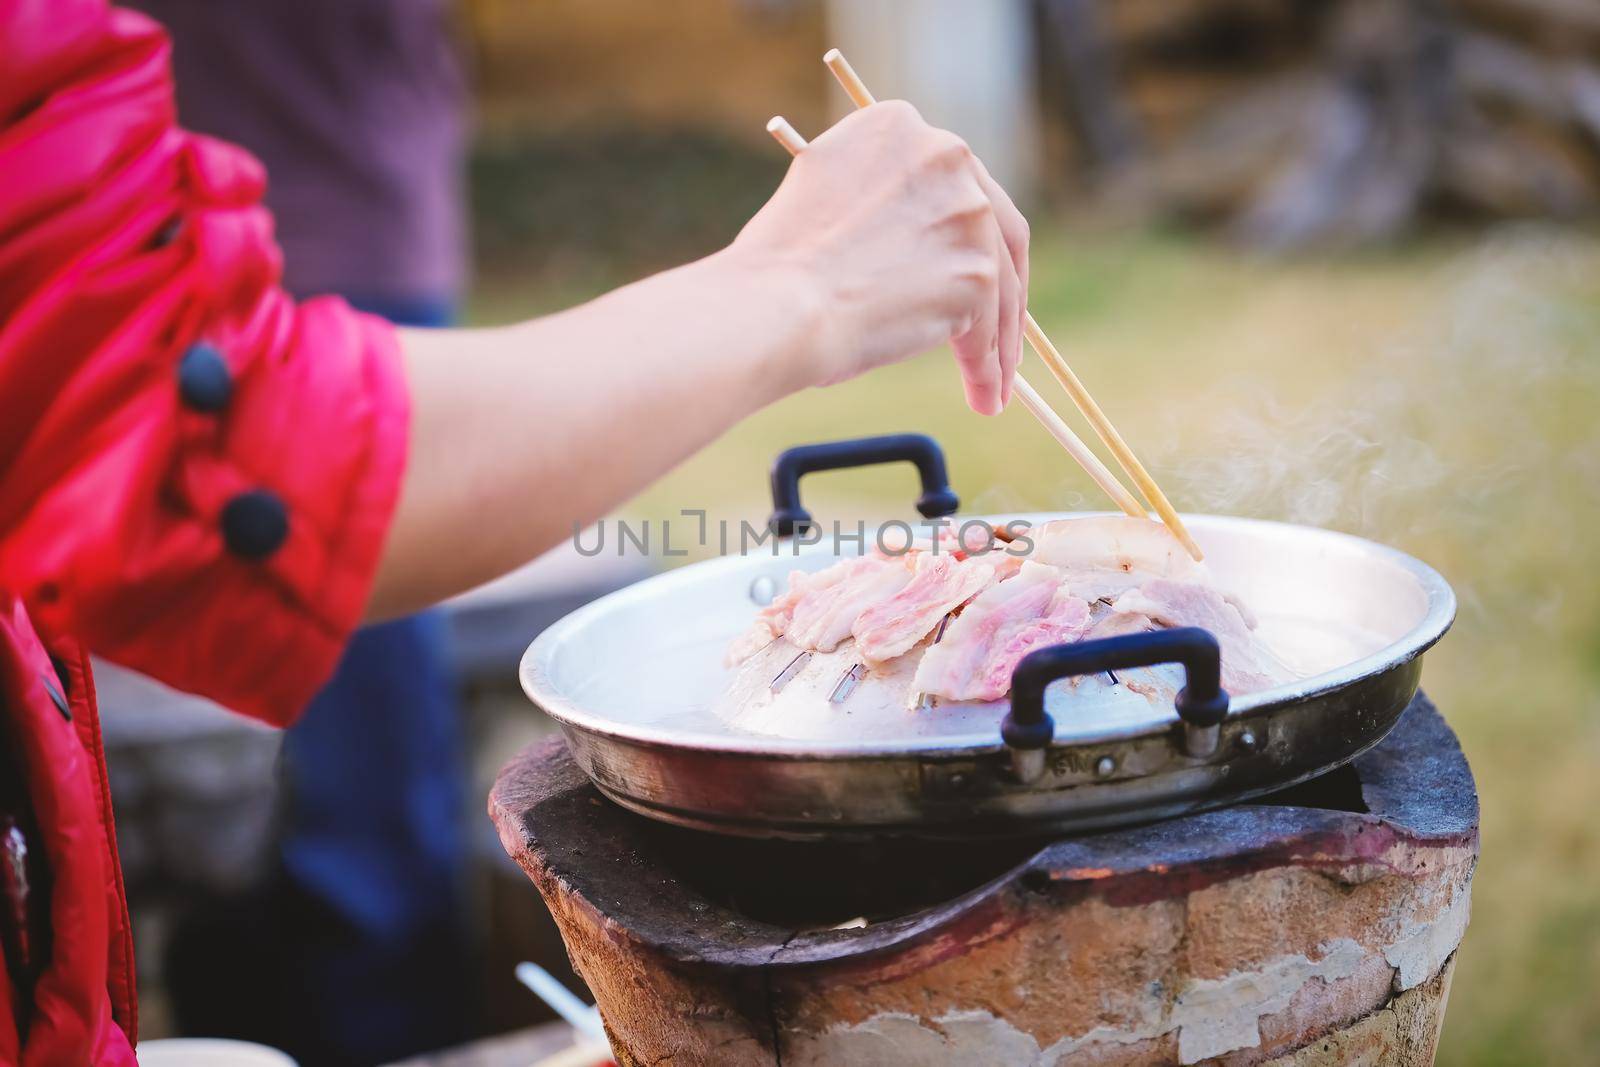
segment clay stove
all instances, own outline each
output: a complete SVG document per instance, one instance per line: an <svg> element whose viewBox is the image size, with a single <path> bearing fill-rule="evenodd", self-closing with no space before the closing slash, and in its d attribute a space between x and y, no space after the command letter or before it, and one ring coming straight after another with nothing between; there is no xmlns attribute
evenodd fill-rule
<svg viewBox="0 0 1600 1067"><path fill-rule="evenodd" d="M884 1064L1431 1063L1442 1022L1454 955L1466 925L1478 841L1475 784L1454 736L1426 697L1418 696L1386 739L1349 765L1257 802L1139 827L1065 838L944 843L905 840L818 844L732 838L675 828L633 815L602 798L556 741L531 747L503 769L489 802L504 845L532 879L561 929L570 957L594 993L622 1064Z"/></svg>

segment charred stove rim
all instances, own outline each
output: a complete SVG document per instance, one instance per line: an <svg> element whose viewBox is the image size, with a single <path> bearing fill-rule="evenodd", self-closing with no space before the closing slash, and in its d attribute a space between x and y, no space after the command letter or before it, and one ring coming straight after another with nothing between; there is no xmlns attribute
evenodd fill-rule
<svg viewBox="0 0 1600 1067"><path fill-rule="evenodd" d="M1386 738L1352 761L1364 772L1361 787L1369 812L1359 813L1293 806L1237 806L1204 812L1182 820L1096 832L1052 843L982 885L935 906L850 931L808 932L751 919L727 909L709 909L701 921L710 924L732 920L749 936L737 947L711 947L677 916L665 917L636 909L608 927L685 968L746 968L869 965L874 956L922 941L930 943L930 963L937 959L937 938L972 924L1000 935L1029 895L1041 892L1095 894L1114 906L1131 906L1260 869L1294 865L1324 869L1376 863L1390 845L1405 842L1477 850L1478 802L1472 775L1459 743L1429 699L1419 692ZM563 813L540 811L575 792L605 803L561 743L553 739L529 747L502 770L489 799L489 810L509 851L538 884L559 879L584 908L601 917L595 898L625 908L626 891L594 879L581 883L550 865L551 849L539 836L584 835L584 828L567 825ZM520 768L541 759L555 760L555 772L530 781L517 779ZM1196 840L1212 850L1202 856Z"/></svg>

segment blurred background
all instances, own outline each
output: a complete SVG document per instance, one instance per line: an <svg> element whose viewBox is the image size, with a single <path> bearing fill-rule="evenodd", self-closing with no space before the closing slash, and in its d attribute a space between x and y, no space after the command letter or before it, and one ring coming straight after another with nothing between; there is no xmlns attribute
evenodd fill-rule
<svg viewBox="0 0 1600 1067"><path fill-rule="evenodd" d="M1600 8L1590 0L837 0L608 0L440 0L466 88L460 104L473 132L456 165L471 250L457 311L468 323L502 323L561 307L724 245L781 180L788 159L762 128L778 112L813 137L848 106L818 59L837 44L880 97L901 96L968 139L1029 213L1034 230L1031 308L1181 508L1310 523L1381 539L1438 566L1462 596L1457 628L1430 657L1424 683L1461 737L1482 791L1482 857L1439 1059L1447 1065L1589 1062L1600 1031L1600 550ZM108 749L139 936L148 1033L183 1029L163 951L199 901L245 892L269 871L285 804L278 736L120 674L106 681ZM481 809L493 774L518 746L551 730L515 687L514 660L540 627L586 599L678 560L578 558L568 551L449 608L447 654L463 715L468 783L459 796L470 992L456 1037L507 1032L547 1017L510 978L518 958L562 967L560 944L527 880L505 858ZM796 396L751 419L623 510L636 521L705 507L713 520L763 519L766 461L789 444L897 430L928 430L943 443L967 512L1101 508L1106 502L1023 412L985 419L965 411L950 360L934 355L825 392ZM906 471L833 476L811 489L819 519L905 517L913 493Z"/></svg>

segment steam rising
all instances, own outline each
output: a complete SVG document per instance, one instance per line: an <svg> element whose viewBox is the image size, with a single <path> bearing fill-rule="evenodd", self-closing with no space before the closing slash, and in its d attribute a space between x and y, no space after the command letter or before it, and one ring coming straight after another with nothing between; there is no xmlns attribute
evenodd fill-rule
<svg viewBox="0 0 1600 1067"><path fill-rule="evenodd" d="M1464 611L1509 609L1521 618L1553 625L1562 616L1562 572L1593 552L1600 499L1600 255L1589 246L1531 230L1515 230L1495 238L1454 266L1442 302L1420 311L1417 325L1378 354L1356 353L1350 369L1323 387L1312 403L1288 405L1250 383L1221 382L1198 410L1218 413L1177 440L1163 465L1174 496L1190 510L1259 516L1344 530L1407 547L1443 567L1462 595ZM1485 551L1512 555L1484 566Z"/></svg>

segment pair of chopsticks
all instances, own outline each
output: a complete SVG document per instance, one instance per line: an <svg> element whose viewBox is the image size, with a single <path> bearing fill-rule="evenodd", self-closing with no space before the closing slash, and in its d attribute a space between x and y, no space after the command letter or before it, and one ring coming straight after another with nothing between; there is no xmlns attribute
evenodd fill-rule
<svg viewBox="0 0 1600 1067"><path fill-rule="evenodd" d="M1170 502L1030 313L1025 314L1024 334L1028 342L1175 537L1196 561L1204 557ZM1024 406L1104 491L1130 516L1148 518L1146 510L1019 372L1014 379L1014 392ZM837 48L829 50L823 60L858 108L866 108L877 101ZM798 155L808 143L782 116L776 116L767 125L768 132L793 155Z"/></svg>

